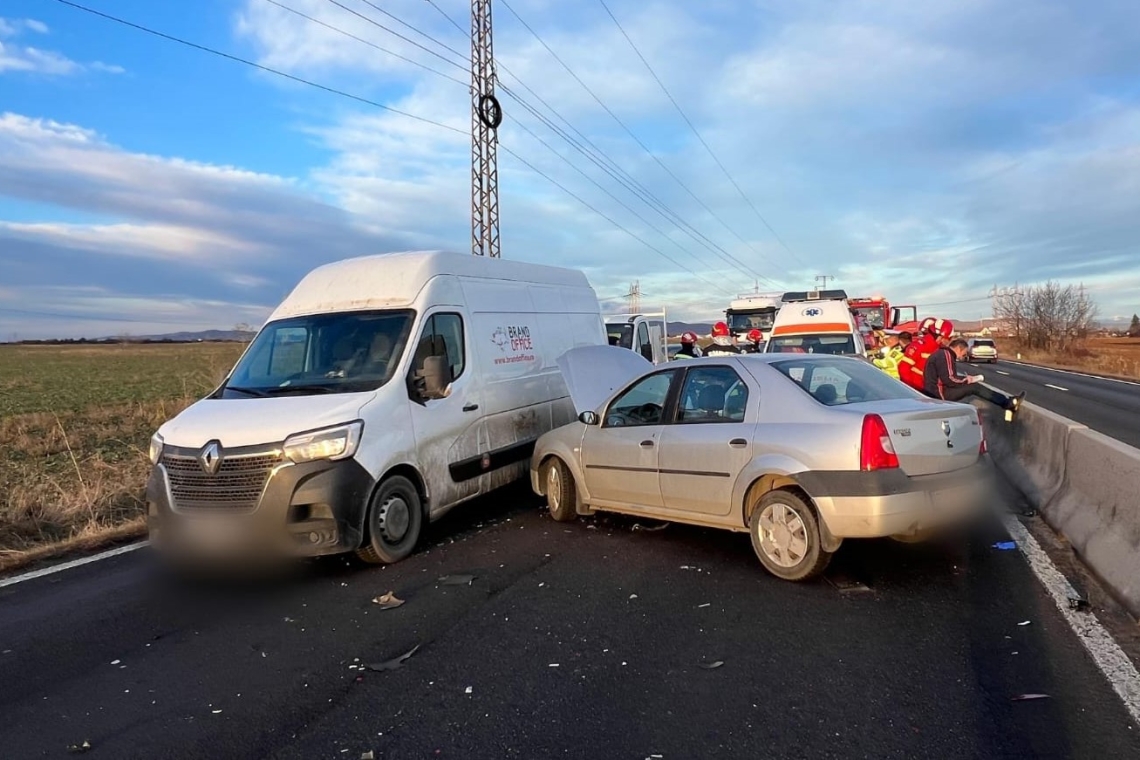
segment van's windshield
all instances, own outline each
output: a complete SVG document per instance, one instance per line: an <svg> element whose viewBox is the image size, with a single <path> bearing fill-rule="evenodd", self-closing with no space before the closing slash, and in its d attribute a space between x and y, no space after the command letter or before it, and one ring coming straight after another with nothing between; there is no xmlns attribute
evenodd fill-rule
<svg viewBox="0 0 1140 760"><path fill-rule="evenodd" d="M852 355L856 353L852 334L822 334L820 335L806 335L784 336L775 337L770 340L766 348L768 353L798 353L848 355Z"/></svg>
<svg viewBox="0 0 1140 760"><path fill-rule="evenodd" d="M387 382L395 370L408 339L413 311L392 311L349 312L289 318L270 323L261 330L220 391L219 397L228 398L372 391Z"/></svg>
<svg viewBox="0 0 1140 760"><path fill-rule="evenodd" d="M633 349L633 325L628 323L618 323L616 324L607 324L606 329L610 345Z"/></svg>

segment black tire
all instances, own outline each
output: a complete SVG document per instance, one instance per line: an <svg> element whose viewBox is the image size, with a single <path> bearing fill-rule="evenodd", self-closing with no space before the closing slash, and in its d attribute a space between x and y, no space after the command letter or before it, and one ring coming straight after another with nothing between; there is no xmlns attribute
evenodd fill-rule
<svg viewBox="0 0 1140 760"><path fill-rule="evenodd" d="M415 485L404 476L392 476L383 482L376 490L370 503L367 516L368 537L366 543L355 552L362 561L372 564L392 564L405 558L413 552L420 537L424 521L422 500Z"/></svg>
<svg viewBox="0 0 1140 760"><path fill-rule="evenodd" d="M823 549L818 520L814 508L794 492L787 490L775 490L764 495L750 516L749 529L754 551L766 569L776 577L790 581L803 581L818 577L826 568L833 554ZM792 543L797 537L803 548L797 552ZM766 528L761 524L766 522L765 514L774 527ZM772 535L780 526L784 529L783 535Z"/></svg>
<svg viewBox="0 0 1140 760"><path fill-rule="evenodd" d="M576 485L572 474L564 462L555 456L545 462L540 472L551 516L554 520L561 522L573 521L577 517L576 504Z"/></svg>

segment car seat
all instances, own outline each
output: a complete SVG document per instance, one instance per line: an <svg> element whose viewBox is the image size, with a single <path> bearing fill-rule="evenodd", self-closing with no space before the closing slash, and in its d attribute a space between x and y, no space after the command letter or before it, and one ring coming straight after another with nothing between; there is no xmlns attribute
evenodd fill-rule
<svg viewBox="0 0 1140 760"><path fill-rule="evenodd" d="M821 384L813 394L817 400L826 405L830 405L834 404L838 397L837 389L831 384Z"/></svg>
<svg viewBox="0 0 1140 760"><path fill-rule="evenodd" d="M725 389L718 385L708 385L701 390L698 399L697 405L699 410L704 413L704 417L718 417L723 413L725 404Z"/></svg>

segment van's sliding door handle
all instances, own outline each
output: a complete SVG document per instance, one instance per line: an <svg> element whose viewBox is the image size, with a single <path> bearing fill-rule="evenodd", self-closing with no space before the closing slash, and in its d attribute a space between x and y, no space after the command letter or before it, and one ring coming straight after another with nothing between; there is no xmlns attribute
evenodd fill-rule
<svg viewBox="0 0 1140 760"><path fill-rule="evenodd" d="M469 412L477 410L479 408L478 404L470 403L462 407L462 412Z"/></svg>

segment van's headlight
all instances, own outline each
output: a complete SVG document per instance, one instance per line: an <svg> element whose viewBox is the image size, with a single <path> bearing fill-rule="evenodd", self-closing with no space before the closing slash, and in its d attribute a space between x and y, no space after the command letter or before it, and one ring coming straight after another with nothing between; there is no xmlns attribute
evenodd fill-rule
<svg viewBox="0 0 1140 760"><path fill-rule="evenodd" d="M151 438L149 446L149 458L152 464L157 464L161 457L164 445L164 441L161 435L156 432Z"/></svg>
<svg viewBox="0 0 1140 760"><path fill-rule="evenodd" d="M319 460L338 460L352 457L356 452L361 437L363 421L356 421L351 423L295 435L286 439L283 447L285 456L295 463L301 463Z"/></svg>

